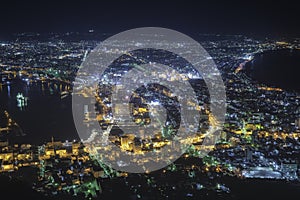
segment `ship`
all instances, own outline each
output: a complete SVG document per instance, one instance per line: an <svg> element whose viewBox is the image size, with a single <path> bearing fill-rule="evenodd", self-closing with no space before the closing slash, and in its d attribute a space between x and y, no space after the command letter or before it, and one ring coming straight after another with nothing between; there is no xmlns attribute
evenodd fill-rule
<svg viewBox="0 0 300 200"><path fill-rule="evenodd" d="M63 91L60 93L61 97L60 95L61 99L63 99L70 95L70 92L68 91Z"/></svg>

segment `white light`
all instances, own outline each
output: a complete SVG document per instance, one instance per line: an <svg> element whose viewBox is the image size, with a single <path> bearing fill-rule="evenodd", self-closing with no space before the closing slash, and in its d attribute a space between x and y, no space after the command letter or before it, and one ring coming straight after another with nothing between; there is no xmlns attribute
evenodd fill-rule
<svg viewBox="0 0 300 200"><path fill-rule="evenodd" d="M160 102L158 101L152 101L151 100L150 105L157 106L155 105L160 105Z"/></svg>

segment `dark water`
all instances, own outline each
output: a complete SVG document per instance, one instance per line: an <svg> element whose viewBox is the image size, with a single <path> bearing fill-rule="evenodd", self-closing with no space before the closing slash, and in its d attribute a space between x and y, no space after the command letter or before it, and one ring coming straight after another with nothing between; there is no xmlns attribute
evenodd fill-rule
<svg viewBox="0 0 300 200"><path fill-rule="evenodd" d="M281 49L281 50L266 51L255 55L253 60L247 63L245 66L246 73L251 77L259 82L264 83L270 86L274 86L279 87L284 89L293 90L300 92L300 50Z"/></svg>
<svg viewBox="0 0 300 200"><path fill-rule="evenodd" d="M242 180L234 178L230 178L224 180L224 181L231 191L232 196L231 198L232 200L253 199L261 200L270 199L299 199L300 195L300 183L294 183L283 180L278 180L256 179L246 179Z"/></svg>
<svg viewBox="0 0 300 200"><path fill-rule="evenodd" d="M71 106L71 96L61 99L60 91L65 89L66 85L54 82L50 83L29 83L19 80L14 80L9 84L0 86L0 112L3 113L3 110L7 110L11 116L19 125L26 135L22 136L10 135L8 139L12 142L26 142L34 144L41 144L47 141L51 141L52 136L56 140L68 140L79 139L73 121ZM27 106L20 108L18 106L16 97L18 93L23 93L24 97L28 97Z"/></svg>

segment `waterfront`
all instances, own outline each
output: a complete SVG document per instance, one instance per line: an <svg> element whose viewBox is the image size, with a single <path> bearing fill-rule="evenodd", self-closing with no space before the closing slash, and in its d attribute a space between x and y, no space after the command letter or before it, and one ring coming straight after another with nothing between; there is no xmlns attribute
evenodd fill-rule
<svg viewBox="0 0 300 200"><path fill-rule="evenodd" d="M267 85L286 89L290 91L295 91L300 92L299 81L299 72L298 67L300 64L300 49L293 49L285 48L287 49L275 50L277 51L272 50L259 53L255 54L252 60L245 64L245 70L249 76L258 81Z"/></svg>
<svg viewBox="0 0 300 200"><path fill-rule="evenodd" d="M19 142L35 144L37 145L49 140L53 137L60 140L68 140L79 139L73 121L71 106L71 95L61 97L61 92L65 90L69 86L65 84L57 82L29 82L16 79L1 85L0 96L1 99L0 104L0 111L2 115L5 109L10 113L11 117L17 122L25 135L19 136L14 135L9 138L10 142ZM18 93L22 94L29 99L27 99L27 104L18 105L17 97Z"/></svg>
<svg viewBox="0 0 300 200"><path fill-rule="evenodd" d="M41 181L31 181L32 188L51 198L74 197L74 192L70 192L69 187L81 185L80 175L87 175L89 179L97 180L102 190L95 194L95 199L107 199L117 197L121 194L127 199L158 199L165 198L174 199L179 197L183 199L244 199L245 195L258 198L257 191L264 191L267 197L269 189L279 198L281 193L286 195L298 194L298 184L289 184L298 181L300 148L298 115L295 111L299 105L298 94L255 82L244 73L242 65L252 59L255 53L271 49L292 48L299 48L299 42L289 43L283 46L275 41L258 41L238 35L222 37L213 35L202 41L203 46L207 49L216 63L226 86L228 110L221 136L216 145L205 147L201 145L204 137L201 133L206 130L206 126L200 127L200 132L194 137L187 140L191 145L179 160L158 171L140 174L121 173L109 168L99 160L101 166L97 169L103 176L97 178L91 175L93 157L84 152L83 159L89 162L77 162L77 157L70 152L70 143L64 141L78 139L74 127L71 106L70 83L81 62L88 52L86 48L95 46L96 41L63 42L52 40L48 42L25 41L21 46L18 42L5 42L1 44L2 51L0 99L1 113L7 112L10 118L22 128L23 135L11 133L2 138L1 157L2 173L11 177L27 179L22 174L28 167L40 170L45 162L47 171L41 178L38 173L33 172L32 177L39 176ZM152 141L154 145L147 148L147 141L143 147L130 136L124 136L115 129L111 129L112 138L122 152L128 151L140 154L154 149L158 151L169 141L162 141L160 137ZM96 98L99 108L97 119L105 127L109 126L109 98L100 93L111 94L111 89L99 88L99 94ZM134 120L140 122L147 119L149 110L140 103L131 107L135 113ZM200 97L200 103L208 97L203 84L189 77ZM82 106L83 123L89 125L97 121L90 116L91 106ZM205 113L203 121L216 122L208 109L203 109ZM212 151L202 159L199 153L203 147ZM88 89L75 93L83 98L92 91ZM189 72L188 68L178 66L178 71L185 73ZM119 76L117 72L112 70L107 74L112 77ZM1 128L6 127L7 117L3 117ZM177 61L172 57L161 59L168 62ZM198 110L201 105L190 104ZM181 61L177 60L179 66L186 66ZM110 153L111 157L115 159L117 155ZM87 188L82 191L88 195ZM163 102L165 98L156 98ZM218 40L210 41L212 37ZM176 102L170 100L170 105ZM30 146L25 151L23 147ZM129 64L128 60L122 64ZM53 181L47 182L45 178ZM176 76L172 75L175 81ZM35 159L30 155L35 155ZM9 143L4 142L8 139Z"/></svg>

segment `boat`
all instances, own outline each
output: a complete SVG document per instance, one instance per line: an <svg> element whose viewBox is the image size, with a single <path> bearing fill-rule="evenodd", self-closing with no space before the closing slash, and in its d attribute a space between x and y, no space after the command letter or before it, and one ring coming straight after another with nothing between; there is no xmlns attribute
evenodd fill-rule
<svg viewBox="0 0 300 200"><path fill-rule="evenodd" d="M61 95L61 99L63 99L70 95L70 92L68 91L63 91L59 94Z"/></svg>

